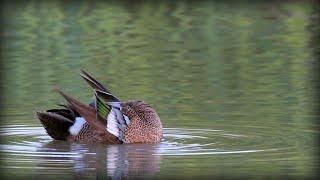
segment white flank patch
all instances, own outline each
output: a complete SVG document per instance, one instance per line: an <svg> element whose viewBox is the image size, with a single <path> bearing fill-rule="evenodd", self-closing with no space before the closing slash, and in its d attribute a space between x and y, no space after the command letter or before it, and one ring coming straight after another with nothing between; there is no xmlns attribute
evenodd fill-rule
<svg viewBox="0 0 320 180"><path fill-rule="evenodd" d="M77 135L79 133L83 126L86 122L84 118L82 117L76 117L75 122L69 129L70 134L73 135Z"/></svg>
<svg viewBox="0 0 320 180"><path fill-rule="evenodd" d="M116 115L116 111L113 107L108 115L107 120L107 131L116 136L117 137L119 137L119 132L118 123Z"/></svg>

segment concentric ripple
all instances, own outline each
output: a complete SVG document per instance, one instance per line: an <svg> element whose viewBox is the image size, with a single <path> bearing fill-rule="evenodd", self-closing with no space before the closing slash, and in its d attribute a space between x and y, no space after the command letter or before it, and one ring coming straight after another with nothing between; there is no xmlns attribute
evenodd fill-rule
<svg viewBox="0 0 320 180"><path fill-rule="evenodd" d="M153 154L162 155L196 155L219 154L225 154L244 153L257 152L269 150L275 150L274 148L270 149L246 149L246 147L237 147L237 149L226 149L221 146L220 142L232 141L236 142L247 138L245 135L228 133L222 130L204 129L171 128L164 128L164 137L161 143L154 145L148 145L155 147ZM1 127L0 132L0 136L5 139L6 144L1 144L1 153L10 153L11 155L30 156L34 157L39 156L62 157L72 157L79 153L57 152L56 149L52 149L44 147L47 144L53 141L46 133L42 127L32 127L20 125L18 126L9 126ZM86 144L81 144L85 150ZM61 144L66 144L65 142L59 142Z"/></svg>
<svg viewBox="0 0 320 180"><path fill-rule="evenodd" d="M246 161L252 164L279 161L296 161L298 157L292 146L283 145L289 142L284 139L278 138L275 140L264 131L255 132L253 131L247 134L239 134L220 129L201 129L179 128L164 128L164 136L161 143L153 144L136 144L114 145L72 143L52 140L46 133L43 127L19 126L4 126L0 128L0 135L3 140L0 146L1 159L3 163L1 168L9 172L13 169L29 169L32 171L22 171L21 175L53 175L64 174L70 171L84 177L93 177L98 171L107 172L108 176L117 177L136 174L145 176L154 174L159 171L163 159L171 159L175 157L182 157L178 159L181 164L176 166L180 167L185 163L183 157L200 158L211 158L210 162L226 162L230 161L230 156L237 157L246 157ZM232 160L232 162L236 164L243 161L236 161ZM222 161L219 157L225 158ZM211 163L205 166L212 166Z"/></svg>

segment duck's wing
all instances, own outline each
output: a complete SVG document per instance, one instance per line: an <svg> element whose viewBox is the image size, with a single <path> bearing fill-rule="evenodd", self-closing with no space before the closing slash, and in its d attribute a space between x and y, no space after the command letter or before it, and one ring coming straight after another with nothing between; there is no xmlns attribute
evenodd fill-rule
<svg viewBox="0 0 320 180"><path fill-rule="evenodd" d="M120 102L120 99L113 95L112 94L110 90L109 90L104 86L97 80L84 70L82 68L80 75L81 77L85 79L88 84L95 90L96 90L100 92L103 92L101 93L103 97L107 97L106 96L102 94L104 93L109 94L111 98L112 95L112 99L108 99L108 101L115 101ZM96 107L96 97L94 97L94 100L88 105L95 107Z"/></svg>
<svg viewBox="0 0 320 180"><path fill-rule="evenodd" d="M102 98L107 102L121 102L117 97L112 94L108 92L102 91L98 89L96 89L94 90L96 95Z"/></svg>
<svg viewBox="0 0 320 180"><path fill-rule="evenodd" d="M113 109L120 110L122 102L117 98L113 95L109 93L98 90L95 89L94 92L95 96L96 108L98 113L102 112L101 115L102 117L106 117L111 110ZM118 115L120 119L119 118L120 122L117 123L123 124L122 123L121 119L122 121L124 115L119 111ZM106 109L109 112L106 114L104 113ZM119 114L120 112L121 114ZM119 116L121 115L121 117Z"/></svg>
<svg viewBox="0 0 320 180"><path fill-rule="evenodd" d="M61 91L60 89L56 88L56 89L67 101L72 109L73 109L80 114L80 116L84 118L87 123L94 129L94 131L102 137L105 143L112 143L116 144L117 143L121 143L118 138L109 132L107 130L107 125L105 121L100 115L96 113L96 109L88 105L86 105L80 102Z"/></svg>
<svg viewBox="0 0 320 180"><path fill-rule="evenodd" d="M80 76L86 80L92 88L101 90L102 91L109 92L110 94L110 91L98 81L85 71L86 70L81 69L81 71Z"/></svg>
<svg viewBox="0 0 320 180"><path fill-rule="evenodd" d="M97 80L84 70L82 68L80 75L81 77L85 79L92 88L106 93L111 94L113 96L114 100L119 101L121 101L117 97L113 95L112 94L110 90L108 89Z"/></svg>
<svg viewBox="0 0 320 180"><path fill-rule="evenodd" d="M94 104L95 102L94 106L96 109L96 113L104 119L106 119L111 109L112 108L108 105L106 103L104 99L98 95L96 91L94 91Z"/></svg>
<svg viewBox="0 0 320 180"><path fill-rule="evenodd" d="M124 131L126 127L130 124L130 119L121 112L121 106L122 102L121 102L111 94L109 93L98 90L95 90L94 95L95 93L95 99L96 105L95 105L97 113L98 114L102 117L106 119L107 119L107 130L119 138L119 140L123 141L124 137Z"/></svg>
<svg viewBox="0 0 320 180"><path fill-rule="evenodd" d="M68 95L63 92L59 89L56 89L67 101L69 104L69 106L80 114L80 116L84 117L88 123L92 126L98 131L102 133L105 129L106 123L105 125L104 121L100 121L96 115L96 112L94 108L84 104L80 102Z"/></svg>

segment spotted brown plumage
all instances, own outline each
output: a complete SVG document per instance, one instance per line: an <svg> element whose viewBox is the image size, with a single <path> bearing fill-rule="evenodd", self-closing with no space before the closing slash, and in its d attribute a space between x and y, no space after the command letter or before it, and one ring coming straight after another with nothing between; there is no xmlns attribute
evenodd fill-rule
<svg viewBox="0 0 320 180"><path fill-rule="evenodd" d="M162 125L159 117L153 108L145 102L141 101L130 101L132 102L124 103L122 105L122 110L123 114L127 115L131 120L132 121L124 131L124 142L127 143L132 143L136 142L143 143L148 143L157 142L161 140L162 136Z"/></svg>
<svg viewBox="0 0 320 180"><path fill-rule="evenodd" d="M82 70L81 76L94 88L94 100L88 105L82 103L58 89L56 89L66 100L68 104L62 106L65 108L57 109L52 109L42 112L37 112L36 114L49 135L54 139L59 140L64 140L72 142L84 142L88 143L93 142L110 144L133 143L152 143L159 142L162 137L162 126L160 118L154 109L150 105L143 101L135 101L123 102L111 93L108 89L86 72Z"/></svg>

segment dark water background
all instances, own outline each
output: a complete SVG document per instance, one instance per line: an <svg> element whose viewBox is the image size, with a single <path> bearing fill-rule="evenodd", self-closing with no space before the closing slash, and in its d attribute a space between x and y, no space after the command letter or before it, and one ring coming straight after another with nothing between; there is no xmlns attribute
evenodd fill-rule
<svg viewBox="0 0 320 180"><path fill-rule="evenodd" d="M157 178L171 177L192 179L200 177L310 177L314 176L318 167L316 137L319 132L318 117L315 111L317 105L314 67L319 53L319 13L317 4L310 1L234 3L216 1L140 2L131 3L127 1L121 2L84 1L63 3L58 1L29 1L17 3L6 2L3 6L2 38L3 60L1 68L2 79L1 88L3 92L1 114L0 143L1 164L0 169L4 178L30 177L51 179L98 178L142 177ZM147 101L158 111L164 126L164 137L161 143L149 145L95 145L52 141L33 114L34 110L54 107L64 100L51 89L58 84L63 90L84 102L89 102L92 95L90 88L79 76L80 68L85 68L105 84L122 100L138 99Z"/></svg>

